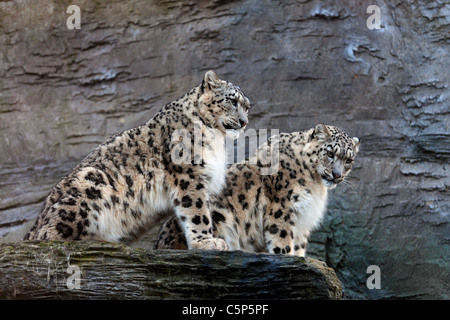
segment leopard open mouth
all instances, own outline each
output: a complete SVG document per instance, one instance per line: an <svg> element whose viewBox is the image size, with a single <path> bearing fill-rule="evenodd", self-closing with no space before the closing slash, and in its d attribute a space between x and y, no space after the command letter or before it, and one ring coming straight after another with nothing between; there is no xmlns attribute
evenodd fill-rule
<svg viewBox="0 0 450 320"><path fill-rule="evenodd" d="M226 124L224 123L223 125L226 130L237 130L241 129L241 126L236 124Z"/></svg>
<svg viewBox="0 0 450 320"><path fill-rule="evenodd" d="M335 178L327 176L324 174L321 175L321 176L325 184L327 184L329 186L334 186L343 181L343 177L339 178Z"/></svg>
<svg viewBox="0 0 450 320"><path fill-rule="evenodd" d="M323 174L321 176L325 183L326 182L328 184L336 184L337 182L334 178L326 176L327 175Z"/></svg>

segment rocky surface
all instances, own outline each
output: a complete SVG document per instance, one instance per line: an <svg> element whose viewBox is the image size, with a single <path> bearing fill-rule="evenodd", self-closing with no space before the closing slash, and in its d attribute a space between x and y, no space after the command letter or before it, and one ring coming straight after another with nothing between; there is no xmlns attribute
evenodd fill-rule
<svg viewBox="0 0 450 320"><path fill-rule="evenodd" d="M0 244L0 299L171 299L209 299L342 299L342 286L334 271L321 261L283 255L253 254L239 252L156 250L133 249L124 245L90 242L27 242Z"/></svg>
<svg viewBox="0 0 450 320"><path fill-rule="evenodd" d="M250 128L278 129L282 132L307 129L319 122L340 126L347 132L362 139L361 150L349 183L338 187L331 194L327 215L322 228L313 234L308 252L334 268L343 284L346 298L448 298L450 194L449 161L450 157L449 72L450 5L445 1L406 0L378 1L260 1L254 0L232 1L73 1L81 10L81 29L69 30L66 25L68 4L58 1L14 1L0 2L0 236L3 241L13 241L21 238L35 218L46 195L52 186L92 149L111 135L143 123L166 103L181 95L199 82L205 69L215 69L220 76L241 86L254 103L250 118ZM380 7L381 29L367 29L367 7L374 4ZM379 265L381 273L381 289L367 289L368 265Z"/></svg>

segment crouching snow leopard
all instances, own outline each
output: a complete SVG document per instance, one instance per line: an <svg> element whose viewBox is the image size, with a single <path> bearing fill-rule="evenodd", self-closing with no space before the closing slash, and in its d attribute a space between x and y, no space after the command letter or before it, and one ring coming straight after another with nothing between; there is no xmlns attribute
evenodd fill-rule
<svg viewBox="0 0 450 320"><path fill-rule="evenodd" d="M224 239L230 249L257 252L279 253L304 256L307 241L311 231L319 226L325 212L327 199L327 191L343 181L351 169L361 141L357 138L352 138L336 127L319 124L316 127L304 132L284 133L274 137L260 147L259 151L268 151L269 145L277 140L279 151L279 169L275 175L261 175L260 166L253 157L246 164L232 164L228 170L226 185L221 194L210 199L210 209L213 220L214 236ZM158 249L186 249L186 241L176 219L169 219L161 226L158 241L154 246Z"/></svg>
<svg viewBox="0 0 450 320"><path fill-rule="evenodd" d="M226 163L224 142L226 133L231 131L236 137L248 123L249 100L237 86L219 79L213 71L208 71L200 84L179 99L168 104L145 124L112 137L93 151L68 175L55 186L47 198L35 224L24 239L51 240L93 240L130 243L146 231L165 213L175 213L183 230L189 248L210 249L227 249L226 243L221 239L212 238L212 221L207 203L210 196L221 191L225 181Z"/></svg>

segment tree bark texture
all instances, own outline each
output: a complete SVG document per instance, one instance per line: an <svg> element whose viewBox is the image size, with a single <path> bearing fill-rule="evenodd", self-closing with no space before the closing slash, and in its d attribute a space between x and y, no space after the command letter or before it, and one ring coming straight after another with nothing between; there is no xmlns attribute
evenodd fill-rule
<svg viewBox="0 0 450 320"><path fill-rule="evenodd" d="M338 299L342 298L342 286L334 271L324 263L315 259L265 254L252 254L240 252L155 250L134 249L120 244L86 242L24 242L18 243L0 244L0 299Z"/></svg>
<svg viewBox="0 0 450 320"><path fill-rule="evenodd" d="M449 3L444 0L348 0L334 1L310 0L264 1L256 0L190 1L154 0L56 1L52 0L26 1L0 1L0 241L17 241L30 228L51 188L96 146L115 134L143 123L164 105L200 83L203 72L212 68L223 78L239 85L252 101L249 129L277 129L288 132L309 129L319 122L339 126L350 135L362 138L360 150L347 185L340 185L330 193L326 218L321 228L312 234L307 250L308 255L324 261L336 271L344 286L347 297L364 299L419 298L448 299L449 248L450 220L450 112ZM371 265L378 265L381 271L381 289L368 289L366 269ZM66 11L70 4L78 5L81 12L81 29L68 29L66 23L70 16ZM366 12L371 4L380 7L380 29L369 29L366 22L374 12ZM151 247L153 237L148 237L140 246Z"/></svg>

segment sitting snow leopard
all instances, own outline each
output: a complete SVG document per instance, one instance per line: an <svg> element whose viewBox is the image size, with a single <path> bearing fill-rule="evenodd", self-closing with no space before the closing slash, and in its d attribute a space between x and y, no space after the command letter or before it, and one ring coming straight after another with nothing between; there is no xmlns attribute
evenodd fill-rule
<svg viewBox="0 0 450 320"><path fill-rule="evenodd" d="M230 249L257 252L281 253L301 256L305 255L306 244L311 231L318 227L323 217L326 207L328 189L333 188L349 174L359 147L360 142L358 138L352 138L336 127L319 124L316 127L304 132L284 133L269 139L259 150L268 150L270 143L274 143L274 138L278 138L279 158L279 171L272 175L261 175L260 168L255 159L256 155L244 164L232 164L228 170L226 185L221 194L210 199L210 207L214 229L214 236L224 239ZM170 219L161 226L155 249L186 249L186 242L176 219Z"/></svg>
<svg viewBox="0 0 450 320"><path fill-rule="evenodd" d="M204 76L202 83L177 100L169 103L145 124L112 137L93 151L68 175L55 186L47 198L35 224L24 239L49 240L92 240L131 243L152 226L166 213L174 212L183 230L189 248L222 250L228 248L222 239L214 239L212 233L212 220L207 205L210 196L221 191L225 181L226 163L224 142L226 133L232 131L236 137L248 123L249 100L237 86L219 79L213 71L207 71ZM194 145L194 148L178 148L181 144ZM183 150L192 150L187 154L183 154ZM173 160L174 152L178 158Z"/></svg>

